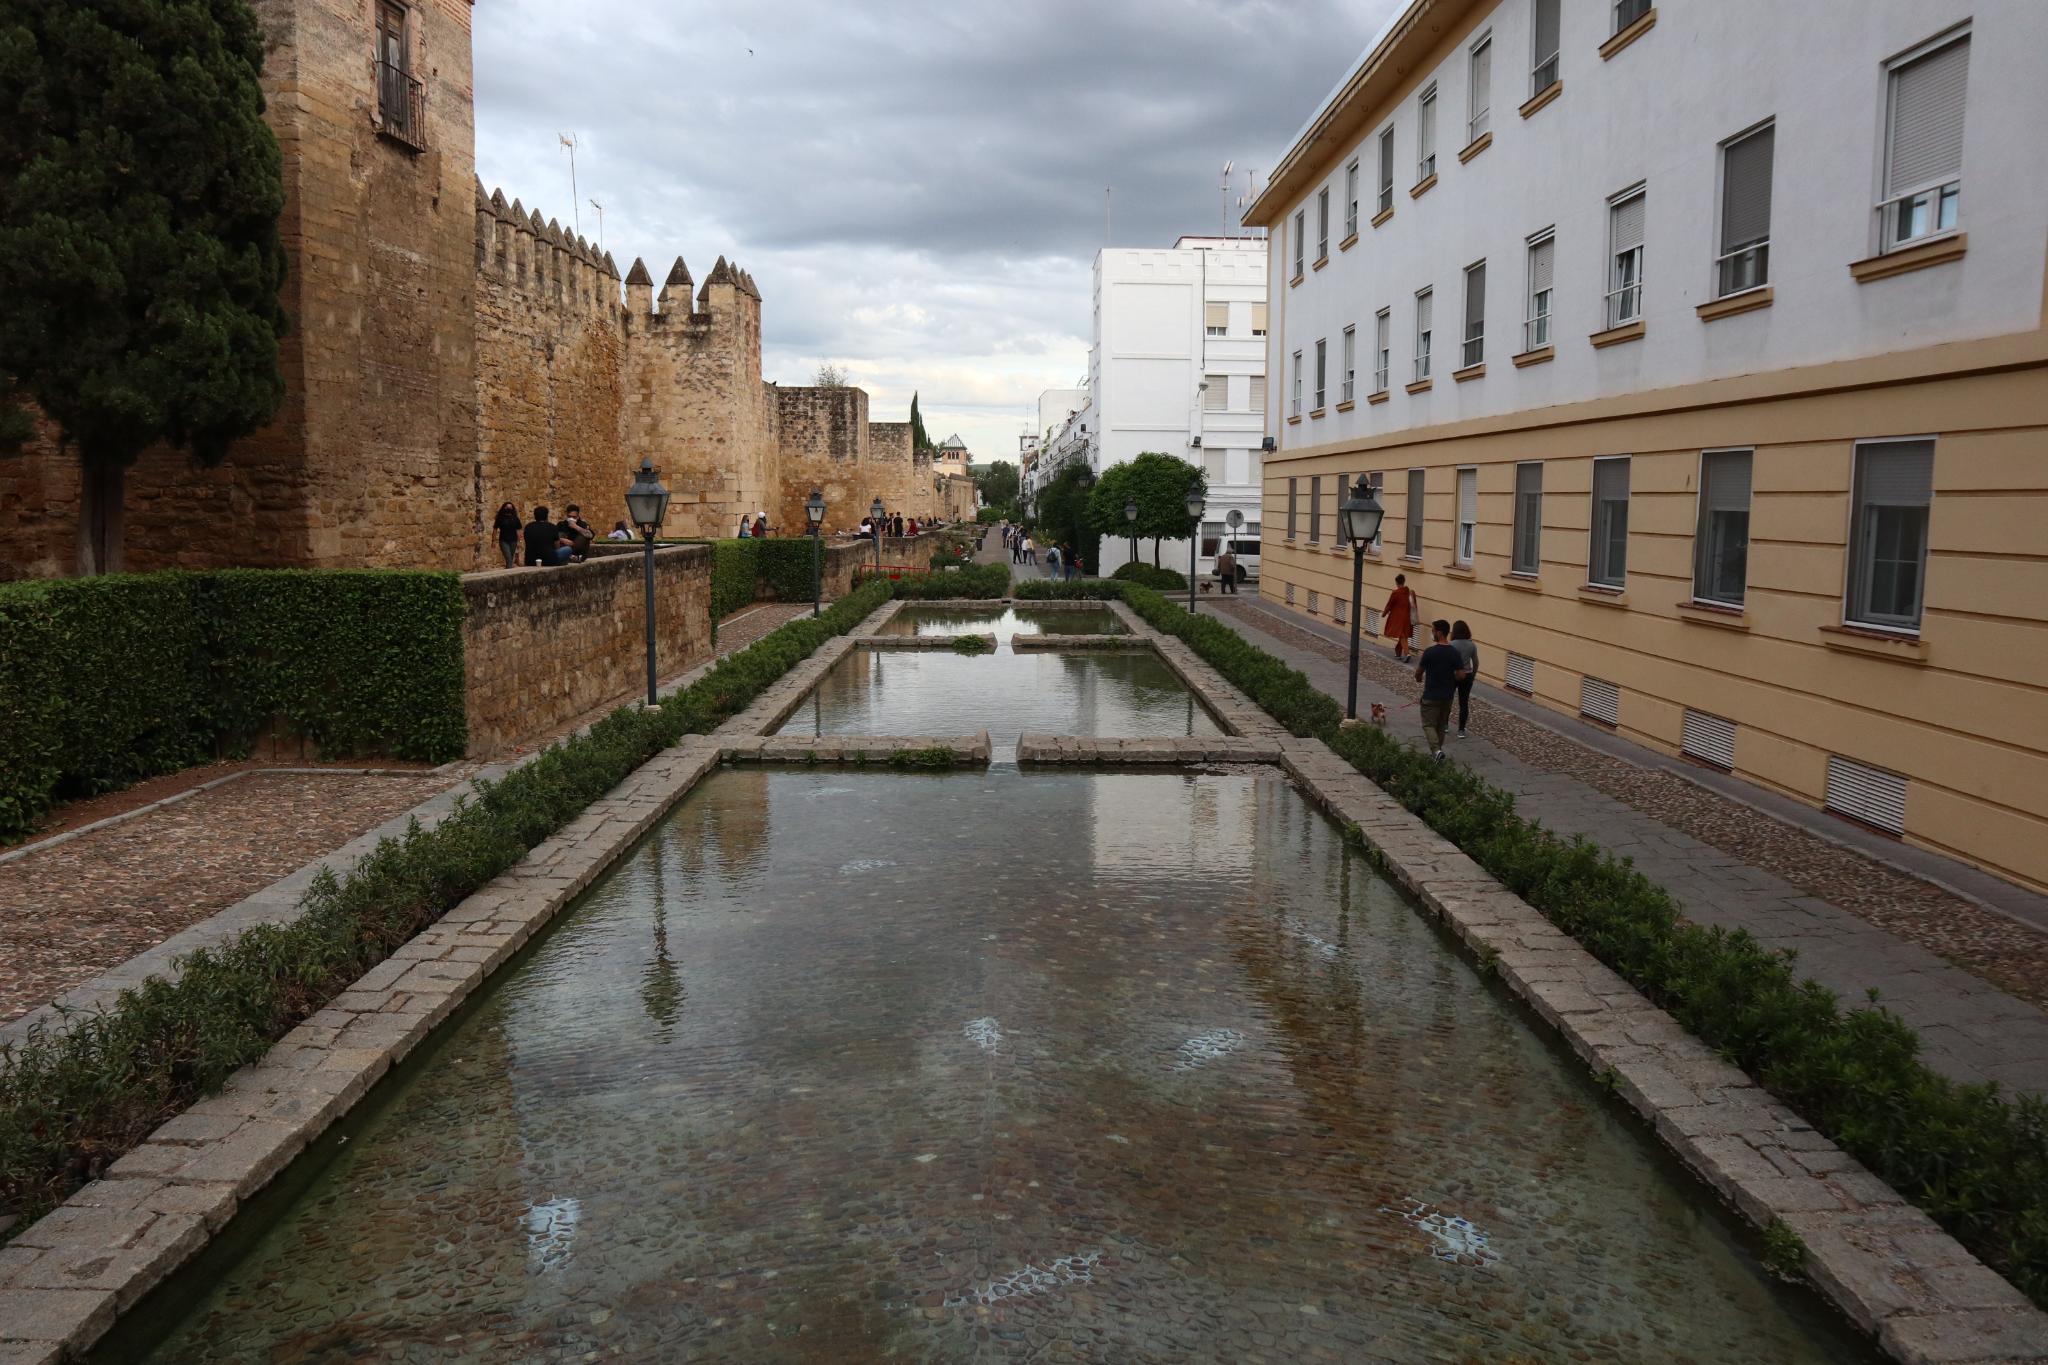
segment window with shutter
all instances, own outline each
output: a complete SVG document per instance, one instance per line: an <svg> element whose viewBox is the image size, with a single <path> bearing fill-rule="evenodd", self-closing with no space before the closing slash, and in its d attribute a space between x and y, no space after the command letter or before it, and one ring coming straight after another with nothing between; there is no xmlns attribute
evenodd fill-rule
<svg viewBox="0 0 2048 1365"><path fill-rule="evenodd" d="M1716 263L1718 295L1725 296L1767 284L1775 126L1769 124L1724 144L1720 252Z"/></svg>
<svg viewBox="0 0 2048 1365"><path fill-rule="evenodd" d="M1210 302L1205 304L1205 330L1207 335L1213 337L1226 336L1228 332L1229 306L1227 302Z"/></svg>
<svg viewBox="0 0 2048 1365"><path fill-rule="evenodd" d="M1294 237L1293 274L1297 280L1305 274L1306 210L1297 211L1294 220Z"/></svg>
<svg viewBox="0 0 2048 1365"><path fill-rule="evenodd" d="M1490 91L1491 39L1490 34L1479 40L1470 50L1468 98L1468 143L1477 141L1488 129L1490 122Z"/></svg>
<svg viewBox="0 0 2048 1365"><path fill-rule="evenodd" d="M1533 351L1551 343L1552 288L1554 253L1554 237L1547 231L1530 244L1528 251L1528 283L1527 316L1525 322L1525 351Z"/></svg>
<svg viewBox="0 0 2048 1365"><path fill-rule="evenodd" d="M1470 367L1481 363L1484 358L1484 327L1486 268L1485 262L1481 261L1468 267L1465 272L1465 311L1463 344L1461 362L1462 367Z"/></svg>
<svg viewBox="0 0 2048 1365"><path fill-rule="evenodd" d="M1390 212L1393 205L1394 167L1394 130L1391 125L1380 133L1378 151L1379 170L1378 181L1378 213Z"/></svg>
<svg viewBox="0 0 2048 1365"><path fill-rule="evenodd" d="M1360 169L1358 160L1354 158L1348 165L1346 171L1346 216L1345 225L1347 238L1354 237L1358 234L1359 210L1359 181Z"/></svg>
<svg viewBox="0 0 2048 1365"><path fill-rule="evenodd" d="M1348 403L1354 401L1355 393L1355 379L1356 343L1355 326L1344 328L1343 337L1343 344L1341 389L1342 401Z"/></svg>
<svg viewBox="0 0 2048 1365"><path fill-rule="evenodd" d="M1408 473L1405 556L1412 559L1420 559L1423 554L1426 470L1412 468Z"/></svg>
<svg viewBox="0 0 2048 1365"><path fill-rule="evenodd" d="M1540 572L1542 508L1542 466L1540 462L1529 462L1517 465L1516 473L1513 542L1511 567L1514 573L1532 575Z"/></svg>
<svg viewBox="0 0 2048 1365"><path fill-rule="evenodd" d="M1435 173L1435 127L1437 92L1436 85L1432 84L1422 92L1418 102L1418 156L1416 180L1419 185Z"/></svg>
<svg viewBox="0 0 2048 1365"><path fill-rule="evenodd" d="M1250 412L1263 413L1266 407L1266 376L1253 374L1250 378Z"/></svg>
<svg viewBox="0 0 2048 1365"><path fill-rule="evenodd" d="M1321 540L1323 492L1323 477L1314 475L1310 480L1310 506L1308 540L1313 546Z"/></svg>
<svg viewBox="0 0 2048 1365"><path fill-rule="evenodd" d="M1596 459L1594 463L1592 525L1589 561L1589 582L1618 589L1624 587L1626 578L1630 469L1629 456Z"/></svg>
<svg viewBox="0 0 2048 1365"><path fill-rule="evenodd" d="M1318 261L1327 259L1329 250L1330 192L1326 186L1318 194L1317 208L1318 212L1317 257Z"/></svg>
<svg viewBox="0 0 2048 1365"><path fill-rule="evenodd" d="M1559 0L1534 0L1532 17L1533 23L1531 96L1540 93L1559 79L1560 23Z"/></svg>
<svg viewBox="0 0 2048 1365"><path fill-rule="evenodd" d="M1457 470L1457 519L1454 561L1460 565L1471 566L1476 554L1477 469L1468 467Z"/></svg>
<svg viewBox="0 0 2048 1365"><path fill-rule="evenodd" d="M1696 534L1693 599L1728 606L1742 606L1746 593L1746 560L1750 510L1753 454L1747 450L1703 452L1701 459L1701 476Z"/></svg>
<svg viewBox="0 0 2048 1365"><path fill-rule="evenodd" d="M1429 378L1431 373L1431 359L1433 296L1429 289L1418 293L1416 300L1415 369L1415 380L1419 382Z"/></svg>
<svg viewBox="0 0 2048 1365"><path fill-rule="evenodd" d="M1286 538L1290 541L1296 539L1297 529L1298 489L1298 479L1290 477L1287 482L1287 507Z"/></svg>
<svg viewBox="0 0 2048 1365"><path fill-rule="evenodd" d="M1611 329L1641 317L1645 241L1646 193L1635 189L1612 201L1610 207L1610 243L1611 259L1610 286L1607 296L1607 324Z"/></svg>
<svg viewBox="0 0 2048 1365"><path fill-rule="evenodd" d="M1853 522L1851 528L1848 618L1852 623L1917 633L1921 624L1934 451L1932 440L1861 443L1856 452Z"/></svg>
<svg viewBox="0 0 2048 1365"><path fill-rule="evenodd" d="M1204 411L1219 412L1228 410L1228 377L1220 374L1210 374L1203 377L1206 387L1203 391L1203 407Z"/></svg>
<svg viewBox="0 0 2048 1365"><path fill-rule="evenodd" d="M1389 309L1381 309L1375 317L1374 393L1384 393L1389 389L1390 371L1391 318Z"/></svg>
<svg viewBox="0 0 2048 1365"><path fill-rule="evenodd" d="M1967 31L1896 61L1889 70L1884 187L1880 205L1886 250L1957 226L1970 38Z"/></svg>
<svg viewBox="0 0 2048 1365"><path fill-rule="evenodd" d="M1327 339L1319 338L1315 344L1315 378L1313 411L1320 412L1324 409L1326 400L1326 378L1327 374L1326 357Z"/></svg>
<svg viewBox="0 0 2048 1365"><path fill-rule="evenodd" d="M1292 387L1290 397L1290 417L1301 417L1302 409L1303 367L1303 353L1297 350L1292 356Z"/></svg>
<svg viewBox="0 0 2048 1365"><path fill-rule="evenodd" d="M1267 333L1268 305L1263 302L1252 304L1252 335L1256 337L1264 337Z"/></svg>

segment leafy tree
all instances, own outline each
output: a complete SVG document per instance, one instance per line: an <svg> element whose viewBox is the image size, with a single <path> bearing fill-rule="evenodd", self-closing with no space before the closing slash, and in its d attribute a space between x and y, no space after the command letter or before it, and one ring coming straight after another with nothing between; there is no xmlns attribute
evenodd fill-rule
<svg viewBox="0 0 2048 1365"><path fill-rule="evenodd" d="M147 448L165 443L211 465L274 415L286 393L277 365L286 260L277 225L284 201L279 145L262 117L263 34L246 0L10 0L0 12L0 411L0 453L19 452L30 405L49 417L85 469L79 568L88 574L120 567L124 473Z"/></svg>
<svg viewBox="0 0 2048 1365"><path fill-rule="evenodd" d="M1089 499L1096 479L1086 465L1073 464L1064 468L1037 495L1037 537L1047 544L1063 544L1078 552L1084 565L1092 571L1099 567L1100 537L1087 516Z"/></svg>
<svg viewBox="0 0 2048 1365"><path fill-rule="evenodd" d="M1015 503L1020 492L1020 479L1018 467L1012 462L999 460L974 468L973 475L983 505L989 507L1005 507Z"/></svg>
<svg viewBox="0 0 2048 1365"><path fill-rule="evenodd" d="M831 362L820 364L814 375L813 387L822 388L841 388L847 386L847 376L843 368Z"/></svg>
<svg viewBox="0 0 2048 1365"><path fill-rule="evenodd" d="M1144 452L1127 462L1111 466L1095 484L1086 512L1091 527L1101 534L1153 539L1154 567L1159 567L1162 539L1179 539L1188 536L1191 530L1186 508L1186 498L1191 484L1207 492L1204 471L1189 462L1161 452ZM1139 514L1134 525L1126 519L1125 506L1135 500Z"/></svg>

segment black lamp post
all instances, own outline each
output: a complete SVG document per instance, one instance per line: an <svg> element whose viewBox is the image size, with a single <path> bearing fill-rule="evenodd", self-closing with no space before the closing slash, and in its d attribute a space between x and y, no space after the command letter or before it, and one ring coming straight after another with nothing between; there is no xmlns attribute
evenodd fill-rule
<svg viewBox="0 0 2048 1365"><path fill-rule="evenodd" d="M813 543L814 579L814 618L821 614L821 529L826 510L826 504L821 490L814 488L804 505L804 509Z"/></svg>
<svg viewBox="0 0 2048 1365"><path fill-rule="evenodd" d="M1365 475L1360 475L1350 494L1339 507L1354 553L1354 568L1351 609L1350 658L1346 719L1355 719L1357 712L1357 674L1360 646L1360 632L1363 613L1361 602L1364 551L1378 534L1384 513Z"/></svg>
<svg viewBox="0 0 2048 1365"><path fill-rule="evenodd" d="M1139 507L1134 499L1127 499L1123 511L1129 529L1130 549L1130 559L1134 564L1138 558L1138 539L1135 527L1139 514Z"/></svg>
<svg viewBox="0 0 2048 1365"><path fill-rule="evenodd" d="M663 522L671 494L659 481L650 459L643 459L635 480L626 493L629 515L644 537L644 556L647 698L650 707L657 702L656 627L654 550L656 537Z"/></svg>
<svg viewBox="0 0 2048 1365"><path fill-rule="evenodd" d="M1186 509L1191 523L1190 532L1190 567L1188 579L1189 602L1188 607L1191 614L1196 610L1196 558L1201 520L1206 506L1204 490L1199 480L1190 484L1186 497Z"/></svg>
<svg viewBox="0 0 2048 1365"><path fill-rule="evenodd" d="M883 519L886 510L882 499L876 497L872 502L870 510L874 544L876 573L879 578L882 569L881 542L883 534Z"/></svg>

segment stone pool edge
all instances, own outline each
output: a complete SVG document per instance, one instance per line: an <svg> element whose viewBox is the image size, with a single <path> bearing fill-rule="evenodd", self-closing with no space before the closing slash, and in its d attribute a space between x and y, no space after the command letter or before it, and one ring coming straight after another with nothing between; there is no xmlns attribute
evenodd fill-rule
<svg viewBox="0 0 2048 1365"><path fill-rule="evenodd" d="M1281 768L1320 806L1358 836L1375 864L1451 928L1504 984L1556 1031L1597 1077L1651 1125L1665 1146L1758 1230L1780 1222L1801 1238L1805 1274L1822 1294L1901 1365L2014 1365L2048 1358L2048 1315L1911 1203L1706 1044L1319 740L1294 737L1181 641L1161 634L1122 602L1114 610L1237 735L1271 741ZM1088 749L1126 763L1138 757L1120 741L1115 756L1092 738L1032 736L1034 762L1082 762ZM1172 762L1163 751L1140 761Z"/></svg>
<svg viewBox="0 0 2048 1365"><path fill-rule="evenodd" d="M650 759L507 870L448 911L272 1045L261 1060L236 1071L221 1088L161 1125L93 1181L0 1247L0 1365L54 1365L86 1357L118 1320L201 1252L249 1199L284 1171L572 901L723 761L727 748L764 736L839 659L901 607L894 600L879 607L847 634L826 643L709 735L693 735Z"/></svg>

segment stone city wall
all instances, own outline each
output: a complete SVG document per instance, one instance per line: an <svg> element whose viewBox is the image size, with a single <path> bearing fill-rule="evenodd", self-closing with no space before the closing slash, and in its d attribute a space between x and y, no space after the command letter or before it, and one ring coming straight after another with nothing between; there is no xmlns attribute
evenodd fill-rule
<svg viewBox="0 0 2048 1365"><path fill-rule="evenodd" d="M643 560L637 555L614 555L560 568L497 570L465 575L465 663L471 756L489 757L559 728L583 715L641 694L645 685ZM712 554L707 545L669 546L656 550L656 618L659 674L667 679L711 656L710 582Z"/></svg>
<svg viewBox="0 0 2048 1365"><path fill-rule="evenodd" d="M867 394L856 387L834 388L775 388L779 423L779 492L777 505L770 509L771 526L789 534L808 528L803 506L813 488L822 492L827 506L825 534L855 528L874 496Z"/></svg>

